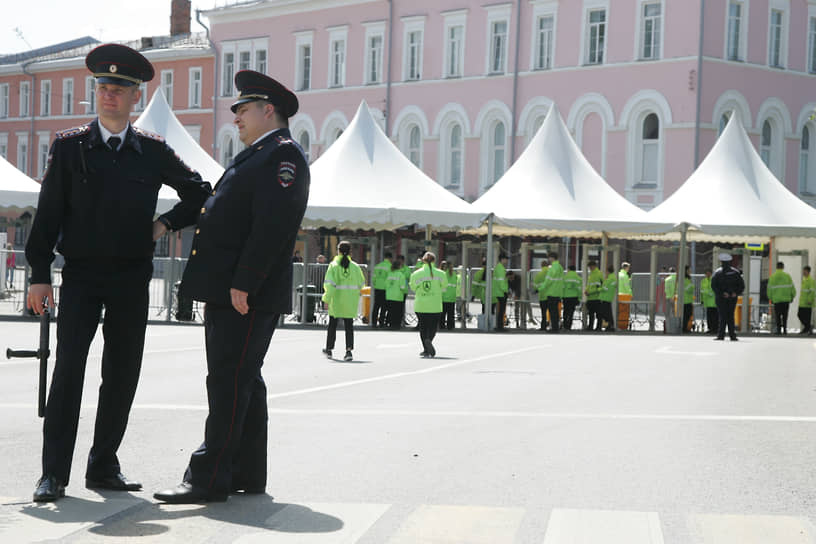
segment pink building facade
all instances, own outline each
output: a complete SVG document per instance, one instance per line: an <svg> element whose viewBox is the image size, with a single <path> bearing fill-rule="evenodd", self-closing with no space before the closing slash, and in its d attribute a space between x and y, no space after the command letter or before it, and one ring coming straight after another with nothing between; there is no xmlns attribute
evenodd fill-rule
<svg viewBox="0 0 816 544"><path fill-rule="evenodd" d="M290 0L234 2L203 12L209 22L217 56L216 158L224 164L241 148L229 108L236 94L231 81L236 70L261 67L297 92L302 110L291 121L291 131L315 161L346 128L361 100L365 100L389 136L413 162L450 191L472 201L498 180L531 140L551 105L555 104L590 162L617 191L645 209L654 207L677 189L710 150L729 115L735 110L770 168L791 191L816 204L816 123L810 118L816 107L816 0L703 0L645 0L520 0L482 4L465 0Z"/></svg>

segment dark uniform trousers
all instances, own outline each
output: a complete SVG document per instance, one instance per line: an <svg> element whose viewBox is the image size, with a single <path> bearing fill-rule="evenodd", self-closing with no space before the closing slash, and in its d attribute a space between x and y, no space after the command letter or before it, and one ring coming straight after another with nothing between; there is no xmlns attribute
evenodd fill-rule
<svg viewBox="0 0 816 544"><path fill-rule="evenodd" d="M251 310L245 315L241 315L233 307L207 303L205 310L205 327L208 374L206 382L209 404L209 414L206 421L204 442L192 455L183 480L212 493L228 493L230 489L250 487L260 489L265 488L267 475L267 425L268 419L266 387L261 374L262 365L280 314Z"/></svg>
<svg viewBox="0 0 816 544"><path fill-rule="evenodd" d="M86 478L101 479L121 472L116 453L123 439L140 372L149 302L148 286L152 271L152 262L148 260L95 259L78 261L67 260L62 274L63 282L60 290L57 329L57 351L43 427L43 474L52 474L68 485L76 439L87 358L90 346L99 325L101 310L105 309L103 329L104 344L99 395L93 442L88 461Z"/></svg>
<svg viewBox="0 0 816 544"><path fill-rule="evenodd" d="M559 331L559 311L558 307L561 302L561 297L550 296L547 300L547 310L549 311L550 321L550 331Z"/></svg>
<svg viewBox="0 0 816 544"><path fill-rule="evenodd" d="M716 301L717 309L719 315L718 332L718 337L723 339L726 332L726 328L727 326L729 336L733 339L736 335L735 330L734 315L737 302L737 297L731 297L725 298L717 297Z"/></svg>
<svg viewBox="0 0 816 544"><path fill-rule="evenodd" d="M374 299L372 313L372 321L371 325L375 327L385 327L387 319L387 308L386 291L383 289L374 289Z"/></svg>
<svg viewBox="0 0 816 544"><path fill-rule="evenodd" d="M707 322L708 332L713 333L718 333L719 319L718 313L716 305L715 307L706 307L706 318Z"/></svg>
<svg viewBox="0 0 816 544"><path fill-rule="evenodd" d="M790 302L778 302L774 304L774 310L776 326L776 333L787 333L787 324Z"/></svg>
<svg viewBox="0 0 816 544"><path fill-rule="evenodd" d="M578 303L578 297L568 297L563 299L563 325L564 329L569 330L571 329L574 313L576 307Z"/></svg>
<svg viewBox="0 0 816 544"><path fill-rule="evenodd" d="M587 304L588 322L586 330L600 330L602 317L601 312L601 301L597 298L592 300L587 300ZM597 318L597 324L595 323Z"/></svg>

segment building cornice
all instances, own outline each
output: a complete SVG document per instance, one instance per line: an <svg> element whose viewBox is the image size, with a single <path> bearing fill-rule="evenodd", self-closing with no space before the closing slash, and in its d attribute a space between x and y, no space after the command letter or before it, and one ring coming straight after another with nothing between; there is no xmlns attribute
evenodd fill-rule
<svg viewBox="0 0 816 544"><path fill-rule="evenodd" d="M342 8L365 4L381 2L384 0L277 0L273 2L262 0L257 1L231 5L200 11L213 24L219 24L243 21L266 17L273 17L298 13L310 12L336 8Z"/></svg>

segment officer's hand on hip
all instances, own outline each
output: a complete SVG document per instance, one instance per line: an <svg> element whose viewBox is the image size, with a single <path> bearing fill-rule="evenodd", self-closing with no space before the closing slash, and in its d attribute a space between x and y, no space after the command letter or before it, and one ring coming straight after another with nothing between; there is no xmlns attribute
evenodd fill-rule
<svg viewBox="0 0 816 544"><path fill-rule="evenodd" d="M153 222L153 232L152 237L154 242L157 240L167 232L167 228L164 223L158 220Z"/></svg>
<svg viewBox="0 0 816 544"><path fill-rule="evenodd" d="M31 284L29 288L26 304L27 308L32 309L37 316L43 313L43 298L48 296L49 305L53 304L53 289L51 284Z"/></svg>
<svg viewBox="0 0 816 544"><path fill-rule="evenodd" d="M232 305L241 315L245 315L248 313L249 309L247 301L248 293L237 289L231 288L230 293Z"/></svg>

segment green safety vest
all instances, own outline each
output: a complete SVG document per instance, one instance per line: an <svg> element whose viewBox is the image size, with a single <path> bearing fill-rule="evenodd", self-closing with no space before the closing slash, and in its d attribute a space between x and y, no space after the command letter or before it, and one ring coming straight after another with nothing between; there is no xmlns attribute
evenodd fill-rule
<svg viewBox="0 0 816 544"><path fill-rule="evenodd" d="M340 264L342 257L338 255L333 260L328 267L323 284L324 292L322 300L328 304L328 312L331 317L342 318L353 318L357 316L360 295L360 291L365 283L362 271L356 263L350 260L348 268L344 268Z"/></svg>
<svg viewBox="0 0 816 544"><path fill-rule="evenodd" d="M533 282L536 289L538 293L539 300L546 300L548 297L544 288L548 272L549 266L544 266L536 275Z"/></svg>
<svg viewBox="0 0 816 544"><path fill-rule="evenodd" d="M791 276L782 270L776 270L771 276L768 281L767 290L769 300L771 303L790 302L794 299L796 292Z"/></svg>
<svg viewBox="0 0 816 544"><path fill-rule="evenodd" d="M600 294L603 281L603 276L601 271L597 268L590 273L587 282L587 300L600 300Z"/></svg>
<svg viewBox="0 0 816 544"><path fill-rule="evenodd" d="M803 277L801 287L801 292L799 304L799 307L806 308L813 308L816 301L816 280L812 275L807 277Z"/></svg>
<svg viewBox="0 0 816 544"><path fill-rule="evenodd" d="M629 274L625 270L621 269L618 274L618 292L621 294L625 294L632 295L631 280Z"/></svg>
<svg viewBox="0 0 816 544"><path fill-rule="evenodd" d="M390 271L386 281L385 291L386 293L386 300L399 302L403 301L408 290L408 283L404 271L405 266L400 268Z"/></svg>
<svg viewBox="0 0 816 544"><path fill-rule="evenodd" d="M445 273L432 265L424 264L416 269L412 274L410 280L410 288L415 291L414 310L417 313L442 313L442 293L447 286L447 279Z"/></svg>
<svg viewBox="0 0 816 544"><path fill-rule="evenodd" d="M374 267L372 282L373 288L377 290L384 290L386 287L386 280L391 271L392 264L387 258Z"/></svg>
<svg viewBox="0 0 816 544"><path fill-rule="evenodd" d="M599 298L603 301L608 302L613 302L617 293L617 276L613 273L609 273L607 277L602 284Z"/></svg>
<svg viewBox="0 0 816 544"><path fill-rule="evenodd" d="M552 297L557 298L562 298L564 295L564 273L563 268L557 260L554 260L549 267L544 281L543 288L546 298Z"/></svg>
<svg viewBox="0 0 816 544"><path fill-rule="evenodd" d="M577 272L571 270L566 273L564 280L564 298L580 298L581 292L581 279Z"/></svg>
<svg viewBox="0 0 816 544"><path fill-rule="evenodd" d="M716 299L715 294L711 286L711 277L704 277L701 282L701 294L703 306L706 308L711 308L716 307Z"/></svg>

